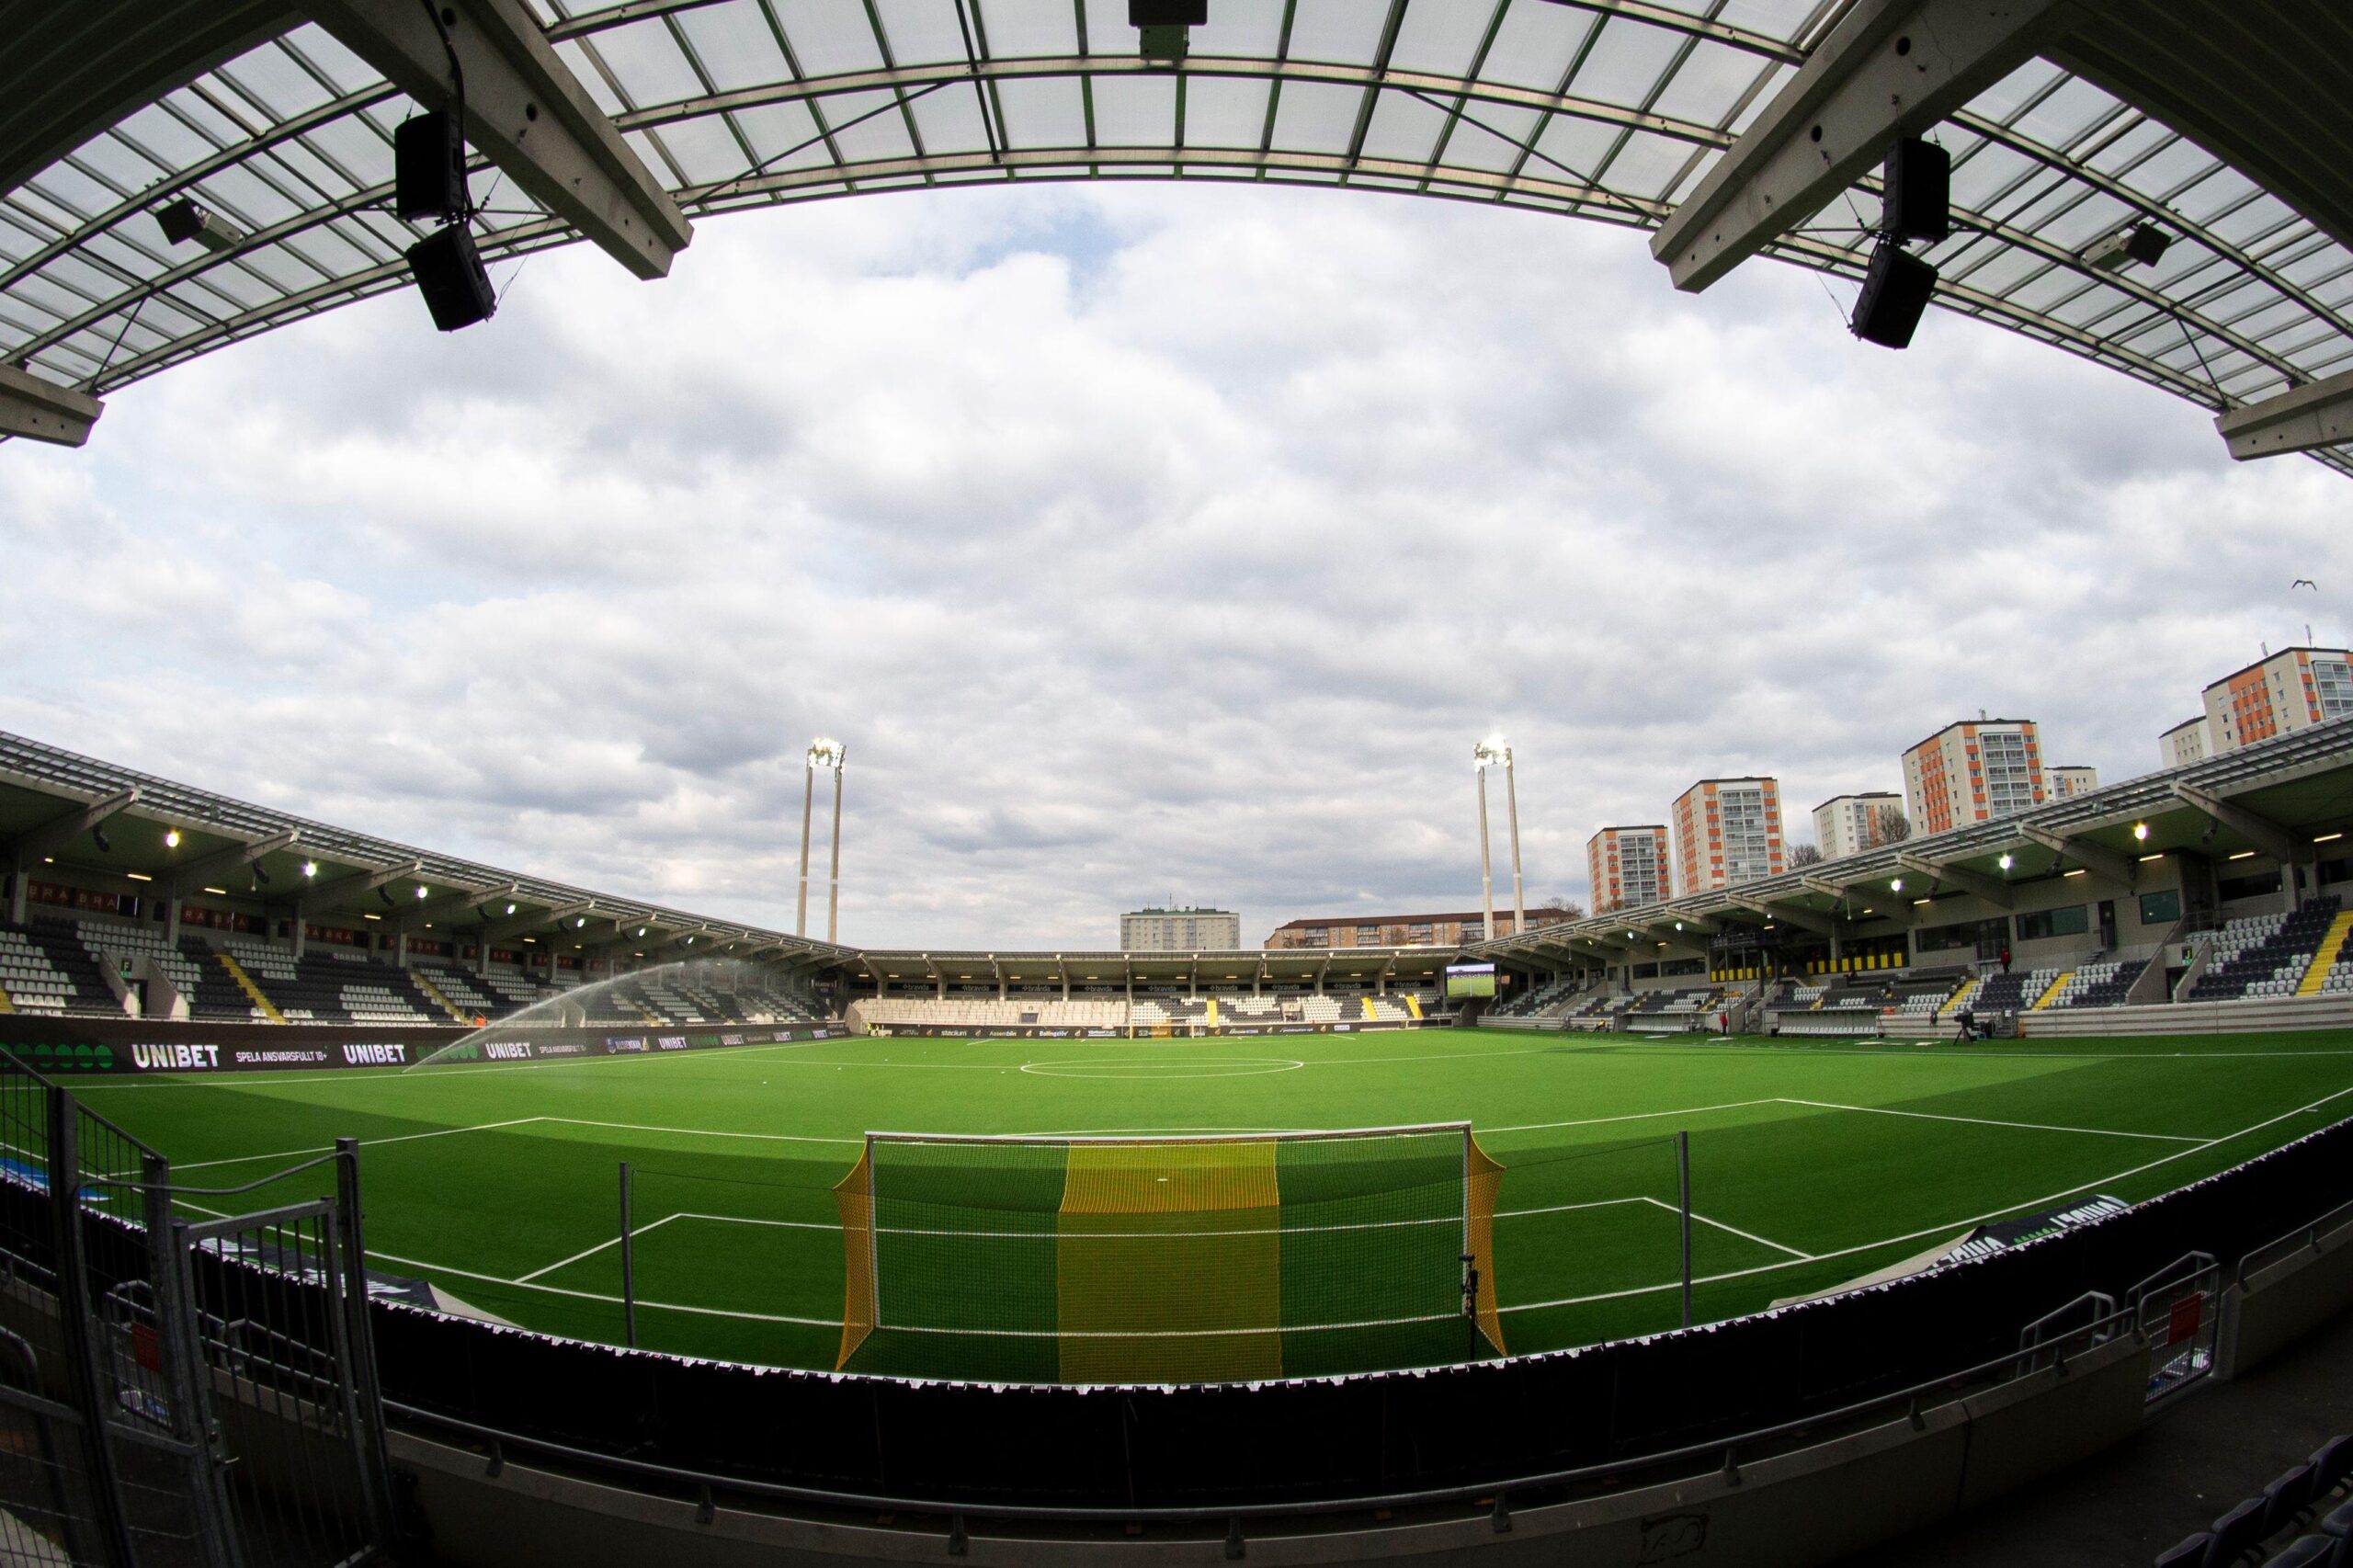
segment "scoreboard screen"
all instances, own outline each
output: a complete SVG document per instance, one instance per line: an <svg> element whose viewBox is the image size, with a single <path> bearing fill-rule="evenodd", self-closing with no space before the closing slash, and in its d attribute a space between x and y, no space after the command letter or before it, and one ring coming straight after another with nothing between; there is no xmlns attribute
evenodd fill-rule
<svg viewBox="0 0 2353 1568"><path fill-rule="evenodd" d="M1445 994L1448 998L1493 997L1496 993L1496 968L1493 963L1449 965L1445 969Z"/></svg>

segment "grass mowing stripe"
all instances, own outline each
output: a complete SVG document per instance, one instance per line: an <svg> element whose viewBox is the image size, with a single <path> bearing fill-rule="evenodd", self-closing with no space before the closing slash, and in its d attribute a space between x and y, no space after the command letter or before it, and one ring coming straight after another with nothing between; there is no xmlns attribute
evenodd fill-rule
<svg viewBox="0 0 2353 1568"><path fill-rule="evenodd" d="M1810 1262L1850 1256L1988 1221L2007 1214L2049 1204L2091 1189L2096 1186L2116 1182L2251 1134L2353 1093L2351 1086L2312 1103L2248 1127L2132 1168L2084 1184L1973 1216L1815 1256ZM1664 1284L1554 1301L1507 1305L1499 1310L1522 1312L1573 1305L1680 1289L1680 1279ZM1695 1278L1694 1284L1711 1284L1778 1271L1796 1266L1794 1262L1767 1265Z"/></svg>
<svg viewBox="0 0 2353 1568"><path fill-rule="evenodd" d="M1852 1112L1966 1123L2025 1130L2207 1144L2212 1142L2187 1136L2140 1132L1903 1110L1883 1107L1859 1106L1781 1096L1779 1103Z"/></svg>

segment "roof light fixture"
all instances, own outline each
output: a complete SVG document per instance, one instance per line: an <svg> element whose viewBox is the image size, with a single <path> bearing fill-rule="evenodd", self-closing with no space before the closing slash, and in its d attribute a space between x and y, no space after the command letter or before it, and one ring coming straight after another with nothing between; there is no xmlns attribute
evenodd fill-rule
<svg viewBox="0 0 2353 1568"><path fill-rule="evenodd" d="M166 243L176 245L193 242L218 255L233 249L246 237L244 233L194 200L184 198L168 203L154 213Z"/></svg>
<svg viewBox="0 0 2353 1568"><path fill-rule="evenodd" d="M175 848L178 846L181 841L181 835L176 827L167 830L164 837L165 846L168 848Z"/></svg>
<svg viewBox="0 0 2353 1568"><path fill-rule="evenodd" d="M2172 236L2144 221L2126 226L2097 240L2080 254L2084 263L2100 271L2116 272L2132 266L2153 267L2158 263L2172 242Z"/></svg>
<svg viewBox="0 0 2353 1568"><path fill-rule="evenodd" d="M2132 835L2136 841L2145 841L2149 835L2149 829L2146 822L2136 822L2132 828Z"/></svg>

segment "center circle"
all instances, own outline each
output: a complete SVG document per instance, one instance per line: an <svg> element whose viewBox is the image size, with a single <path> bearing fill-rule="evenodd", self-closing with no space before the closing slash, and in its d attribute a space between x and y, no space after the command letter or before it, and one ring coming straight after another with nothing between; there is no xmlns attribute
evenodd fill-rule
<svg viewBox="0 0 2353 1568"><path fill-rule="evenodd" d="M1045 1076L1127 1080L1208 1078L1254 1075L1298 1070L1305 1063L1294 1059L1198 1058L1182 1060L1144 1062L1102 1059L1023 1063L1020 1072Z"/></svg>

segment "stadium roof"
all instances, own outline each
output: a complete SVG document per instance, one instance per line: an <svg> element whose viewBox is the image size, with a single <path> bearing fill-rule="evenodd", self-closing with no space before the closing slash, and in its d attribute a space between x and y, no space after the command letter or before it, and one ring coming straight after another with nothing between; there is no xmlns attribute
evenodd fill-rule
<svg viewBox="0 0 2353 1568"><path fill-rule="evenodd" d="M585 945L635 952L704 943L704 952L824 963L846 961L852 949L733 921L710 918L393 842L272 810L0 732L0 869L38 875L44 861L123 881L123 891L191 899L215 878L228 890L322 920L342 911L421 928L427 914L443 932L517 937L562 929Z"/></svg>
<svg viewBox="0 0 2353 1568"><path fill-rule="evenodd" d="M81 0L9 9L0 112L0 430L78 441L105 393L214 347L409 282L404 252L426 232L390 214L392 129L425 97L440 106L461 61L483 256L494 262L588 238L642 277L665 273L699 219L736 210L890 190L1045 179L1168 178L1353 187L1516 207L1646 229L1680 286L1698 289L1756 251L1853 278L1870 256L1881 157L1895 135L1930 132L1952 153L1956 233L1930 247L1943 305L2052 343L2222 413L2236 456L2304 449L2353 472L2353 15L2329 0L1212 0L1180 63L1147 59L1119 0L450 0L447 44L414 0ZM219 221L201 242L165 243L155 212L186 198ZM2094 257L2141 222L2174 240L2154 263Z"/></svg>

